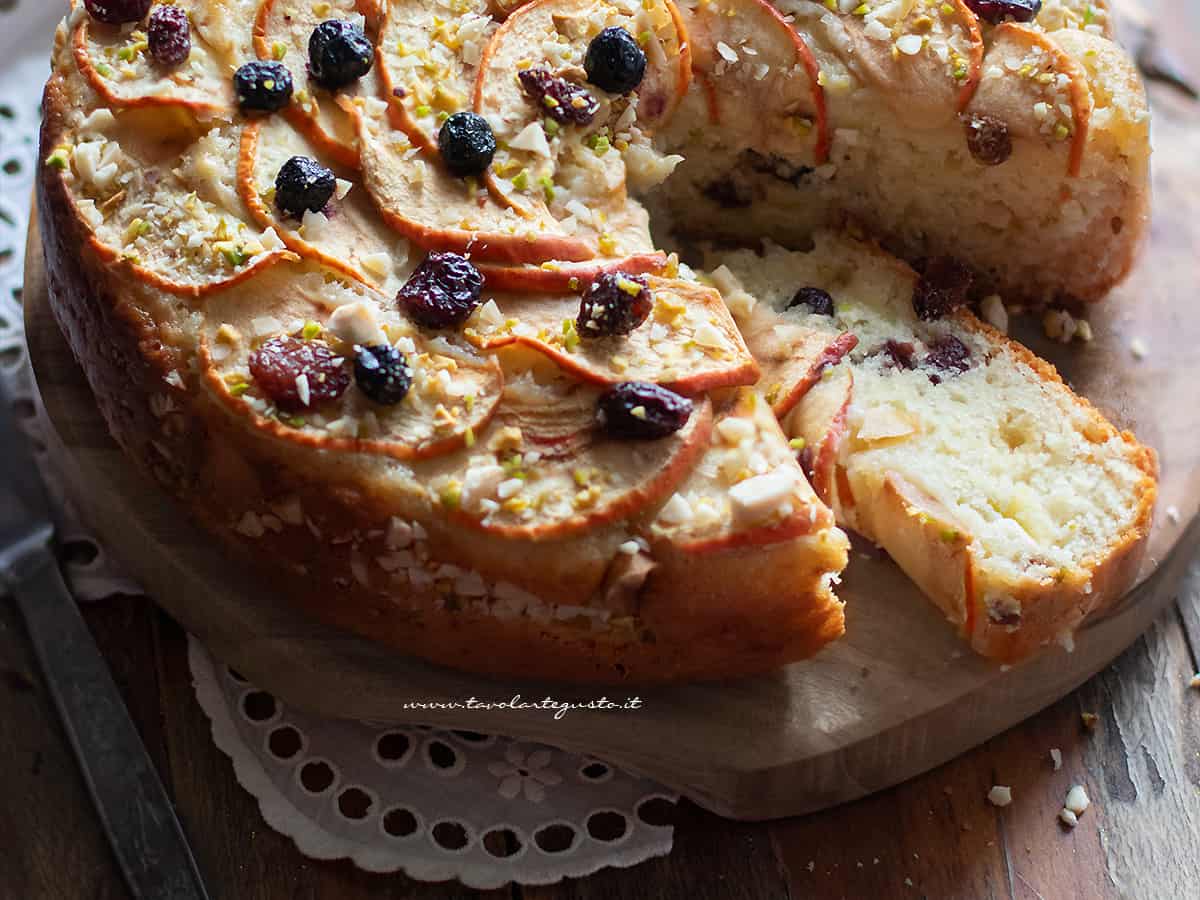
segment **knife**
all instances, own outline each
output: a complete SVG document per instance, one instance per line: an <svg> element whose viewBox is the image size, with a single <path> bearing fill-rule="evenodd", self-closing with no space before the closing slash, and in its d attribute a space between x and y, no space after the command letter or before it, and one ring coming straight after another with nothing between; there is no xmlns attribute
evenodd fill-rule
<svg viewBox="0 0 1200 900"><path fill-rule="evenodd" d="M36 655L106 833L133 897L139 900L208 900L205 888L179 822L104 661L62 577L50 545L54 531L41 478L4 390L0 390L0 587L14 596L25 620Z"/></svg>

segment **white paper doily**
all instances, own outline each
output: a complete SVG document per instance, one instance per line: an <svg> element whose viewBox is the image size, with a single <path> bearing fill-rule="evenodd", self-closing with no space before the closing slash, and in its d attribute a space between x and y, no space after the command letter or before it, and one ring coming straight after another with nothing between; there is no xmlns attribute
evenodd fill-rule
<svg viewBox="0 0 1200 900"><path fill-rule="evenodd" d="M256 798L267 824L293 839L303 854L316 859L348 859L369 872L402 872L426 882L455 878L472 888L491 889L508 883L543 884L585 875L607 866L629 866L671 851L673 830L669 818L677 797L651 781L632 776L597 760L541 745L470 732L325 719L295 711L212 660L197 641L189 639L189 661L199 702L211 720L214 741L232 760L238 781Z"/></svg>
<svg viewBox="0 0 1200 900"><path fill-rule="evenodd" d="M628 866L671 851L673 830L669 823L677 795L598 761L548 747L480 734L321 719L290 709L213 662L199 644L189 638L189 660L200 705L211 720L215 744L231 758L238 781L258 800L264 819L273 829L292 838L301 852L314 859L349 859L368 872L402 872L422 881L456 880L484 890L508 883L543 884L588 874L608 866ZM36 447L44 445L35 406L37 398L24 350L21 298L25 237L36 158L41 86L49 72L48 54L53 28L64 9L43 0L0 0L0 377ZM58 508L57 522L67 578L79 600L99 600L117 593L142 593L78 524L40 452L43 474Z"/></svg>

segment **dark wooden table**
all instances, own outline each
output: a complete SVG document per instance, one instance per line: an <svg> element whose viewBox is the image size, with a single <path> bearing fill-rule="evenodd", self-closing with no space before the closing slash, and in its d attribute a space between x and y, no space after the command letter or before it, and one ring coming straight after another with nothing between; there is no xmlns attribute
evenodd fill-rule
<svg viewBox="0 0 1200 900"><path fill-rule="evenodd" d="M120 598L88 605L85 614L179 811L214 900L507 897L537 900L564 898L904 898L1164 898L1200 898L1200 690L1188 685L1200 665L1200 562L1196 563L1176 604L1114 664L1073 695L960 759L894 789L824 813L764 825L724 821L684 802L678 808L674 851L668 857L551 887L475 892L453 883L435 885L361 872L348 863L311 862L264 824L254 800L236 783L229 760L211 743L208 721L193 697L182 630L144 598ZM18 900L124 899L126 893L29 650L24 628L11 603L0 601L0 898ZM1084 784L1093 803L1074 830L1063 829L1055 819L1070 785ZM998 810L984 796L994 783L1013 786L1013 805ZM1061 747L1064 767L1055 773L1047 752ZM1099 716L1094 731L1082 727L1083 712Z"/></svg>
<svg viewBox="0 0 1200 900"><path fill-rule="evenodd" d="M265 825L254 801L235 781L229 760L211 743L208 721L193 698L183 631L145 598L120 598L87 606L85 614L179 811L214 900L507 897L546 900L553 898L882 898L932 898L1060 900L1064 898L1200 898L1200 690L1188 685L1200 664L1200 562L1196 563L1175 605L1113 665L1065 700L953 762L888 791L824 813L767 824L740 824L719 819L685 802L678 807L674 851L667 857L546 888L513 888L480 894L453 883L433 885L361 872L348 863L313 863ZM11 602L0 597L0 900L124 899L127 895L28 647L27 636ZM1143 0L1159 13L1165 45L1194 66L1200 55L1200 5L1193 0ZM1069 786L1083 783L1094 803L1072 831L1055 820ZM1012 785L1013 805L999 810L985 800L992 784ZM1062 771L1054 771L1048 754L1056 746L1063 753ZM1080 723L1084 712L1098 716L1094 731Z"/></svg>

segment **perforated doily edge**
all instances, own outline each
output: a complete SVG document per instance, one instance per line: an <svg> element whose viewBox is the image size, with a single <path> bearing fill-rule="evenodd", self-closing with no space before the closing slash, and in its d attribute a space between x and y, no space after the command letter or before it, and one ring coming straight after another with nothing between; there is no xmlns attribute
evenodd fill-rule
<svg viewBox="0 0 1200 900"><path fill-rule="evenodd" d="M257 802L264 821L275 831L291 839L303 856L322 861L348 859L362 870L377 874L401 873L415 880L433 882L455 879L473 890L493 890L515 882L530 886L554 884L565 878L578 878L593 874L605 868L627 868L670 853L674 835L670 833L659 841L644 843L631 852L616 852L601 865L560 863L555 872L543 878L533 874L518 880L507 873L469 863L432 864L414 860L397 851L390 852L338 838L313 823L279 792L256 757L243 744L219 687L212 659L197 640L188 635L188 661L197 700L209 719L214 743L231 761L237 781ZM665 792L673 801L678 795Z"/></svg>

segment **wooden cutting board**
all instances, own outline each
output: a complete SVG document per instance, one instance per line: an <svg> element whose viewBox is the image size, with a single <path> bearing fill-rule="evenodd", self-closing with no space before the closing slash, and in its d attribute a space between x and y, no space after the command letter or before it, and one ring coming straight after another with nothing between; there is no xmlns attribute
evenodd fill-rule
<svg viewBox="0 0 1200 900"><path fill-rule="evenodd" d="M83 377L49 312L36 229L27 249L25 307L30 350L46 415L52 425L51 445L81 516L163 607L223 660L288 703L333 716L423 723L517 736L599 756L658 780L721 815L760 820L816 810L879 790L943 763L1057 700L1103 667L1135 639L1169 601L1200 535L1200 303L1195 298L1196 259L1200 259L1200 190L1193 174L1200 141L1195 105L1165 93L1156 96L1154 181L1158 202L1149 246L1131 280L1089 315L1097 340L1067 348L1047 343L1037 322L1016 323L1017 336L1056 363L1069 381L1121 425L1132 428L1161 455L1162 483L1156 522L1137 588L1107 614L1084 624L1070 653L1058 648L1008 671L971 655L895 566L860 543L838 594L847 601L847 636L815 657L766 677L723 683L606 692L609 699L641 698L639 710L571 711L559 720L545 710L411 709L409 702L553 698L586 701L602 691L465 675L404 658L356 636L335 632L299 616L283 598L220 553L149 480L131 468L108 436ZM1131 349L1136 342L1147 348L1140 360Z"/></svg>

